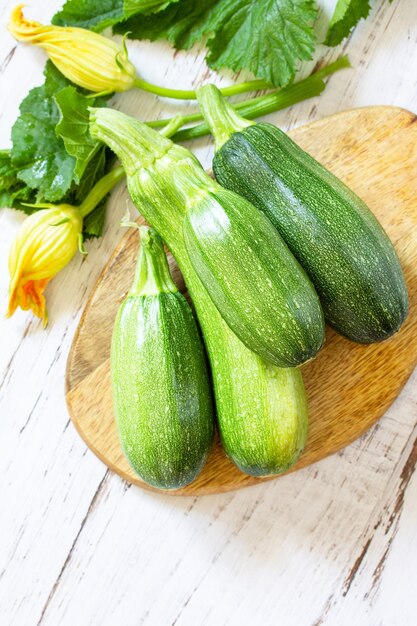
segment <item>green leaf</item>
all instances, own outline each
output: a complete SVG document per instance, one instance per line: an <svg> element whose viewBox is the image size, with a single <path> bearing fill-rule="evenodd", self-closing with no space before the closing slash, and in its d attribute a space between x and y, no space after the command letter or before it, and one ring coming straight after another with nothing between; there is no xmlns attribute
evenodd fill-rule
<svg viewBox="0 0 417 626"><path fill-rule="evenodd" d="M80 183L75 190L74 204L79 205L85 198L94 186L109 170L114 161L114 154L105 146L101 144L99 149L93 158L88 164ZM83 233L84 239L101 236L105 220L106 206L108 197L105 197L90 214L85 217L83 225Z"/></svg>
<svg viewBox="0 0 417 626"><path fill-rule="evenodd" d="M224 0L219 3L219 14L211 18L209 29L213 28L215 35L209 42L208 64L215 69L226 67L236 71L243 69L249 69L258 77L278 86L286 85L295 77L298 61L311 59L315 46L315 37L313 31L313 25L317 13L313 0Z"/></svg>
<svg viewBox="0 0 417 626"><path fill-rule="evenodd" d="M134 14L144 14L153 13L164 9L178 0L67 0L63 7L52 19L52 24L63 26L70 26L86 28L94 31L99 32L110 26L114 25L126 18Z"/></svg>
<svg viewBox="0 0 417 626"><path fill-rule="evenodd" d="M0 150L0 208L14 208L22 210L29 214L33 212L32 208L23 206L21 202L34 202L37 194L18 178L18 171L12 166L10 150Z"/></svg>
<svg viewBox="0 0 417 626"><path fill-rule="evenodd" d="M333 47L338 45L341 41L349 35L352 30L362 18L366 18L369 14L371 8L368 0L338 0L334 13L330 21L326 37L324 44Z"/></svg>
<svg viewBox="0 0 417 626"><path fill-rule="evenodd" d="M0 208L13 208L13 194L6 190L1 190L0 193Z"/></svg>
<svg viewBox="0 0 417 626"><path fill-rule="evenodd" d="M108 27L113 25L124 18L124 5L123 0L67 0L61 11L55 14L51 22L56 25L67 26L72 26L86 28L96 31L101 31Z"/></svg>
<svg viewBox="0 0 417 626"><path fill-rule="evenodd" d="M14 189L10 189L6 191L0 189L0 208L12 208L20 210L29 215L33 213L36 209L25 205L25 203L35 203L36 199L32 189L31 191L27 186L22 186Z"/></svg>
<svg viewBox="0 0 417 626"><path fill-rule="evenodd" d="M0 189L3 191L7 191L18 183L17 172L12 165L11 160L10 150L0 150Z"/></svg>
<svg viewBox="0 0 417 626"><path fill-rule="evenodd" d="M79 184L74 187L73 198L73 203L77 205L81 204L85 198L94 186L96 182L104 176L106 172L108 164L107 162L111 154L103 144L98 144L98 149L93 157L86 166L83 176Z"/></svg>
<svg viewBox="0 0 417 626"><path fill-rule="evenodd" d="M61 115L61 119L56 126L56 134L63 140L67 153L75 158L74 177L75 181L79 182L88 164L99 149L101 144L96 140L92 138L89 132L89 114L88 107L95 106L93 107L104 106L107 102L107 98L94 98L86 97L79 93L73 86L69 86L57 93L55 99Z"/></svg>
<svg viewBox="0 0 417 626"><path fill-rule="evenodd" d="M45 82L43 86L33 89L21 104L19 117L12 130L13 150L0 150L0 208L7 207L19 209L30 215L38 208L24 206L26 202L33 204L47 200L57 204L80 205L93 187L104 175L114 160L114 155L104 145L90 138L88 106L105 106L107 98L87 98L74 87L52 64L48 63L45 72ZM100 236L104 222L106 203L106 198L84 221L83 233L85 238Z"/></svg>
<svg viewBox="0 0 417 626"><path fill-rule="evenodd" d="M208 14L218 0L181 0L155 15L137 15L115 26L113 31L119 34L129 33L129 37L133 39L147 39L153 41L160 39L167 39L178 49L188 49L204 36L206 29L206 22Z"/></svg>
<svg viewBox="0 0 417 626"><path fill-rule="evenodd" d="M124 14L126 18L139 13L142 14L146 14L153 13L161 11L165 9L170 5L180 0L124 0Z"/></svg>
<svg viewBox="0 0 417 626"><path fill-rule="evenodd" d="M55 134L55 127L59 120L59 111L54 99L55 94L70 84L49 61L45 69L45 82L42 86L32 89L20 105L20 114L12 129L12 139L11 162L14 168L18 170L17 177L32 189L36 189L38 201L44 200L55 201L60 200L72 185L75 159L67 153L62 139Z"/></svg>
<svg viewBox="0 0 417 626"><path fill-rule="evenodd" d="M113 164L115 159L113 152L104 145L100 143L100 147L85 169L84 173L79 185L74 186L69 202L77 206L81 204L98 181L109 171ZM84 218L83 229L83 235L84 239L101 236L104 224L108 197L107 195L96 207L93 211Z"/></svg>
<svg viewBox="0 0 417 626"><path fill-rule="evenodd" d="M135 16L115 26L115 32L119 33L131 31L130 38L155 40L160 38L169 39L177 49L188 49L196 42L207 36L209 53L207 59L209 65L216 69L225 67L237 71L241 69L249 69L257 76L279 86L287 85L294 77L299 61L310 59L315 48L315 38L313 30L313 23L317 15L314 0L181 0L158 14L145 16Z"/></svg>
<svg viewBox="0 0 417 626"><path fill-rule="evenodd" d="M0 208L14 208L22 211L29 215L40 209L27 206L23 203L35 204L37 202L35 190L29 188L16 177L18 173L11 164L10 151L6 150L0 150ZM114 161L114 154L102 144L98 144L96 152L86 164L79 184L74 184L67 194L59 202L79 206L94 186L106 173ZM107 198L105 198L92 213L85 218L83 228L84 239L101 236L105 217L106 205Z"/></svg>
<svg viewBox="0 0 417 626"><path fill-rule="evenodd" d="M83 236L84 240L94 238L98 238L102 236L106 213L106 207L107 199L104 199L92 212L85 217L83 225Z"/></svg>

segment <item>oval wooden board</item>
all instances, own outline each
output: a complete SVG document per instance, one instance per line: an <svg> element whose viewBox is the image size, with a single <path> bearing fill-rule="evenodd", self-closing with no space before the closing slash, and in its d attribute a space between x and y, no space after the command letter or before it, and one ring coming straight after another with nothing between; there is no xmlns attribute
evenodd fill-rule
<svg viewBox="0 0 417 626"><path fill-rule="evenodd" d="M295 469L311 464L342 448L360 436L382 416L399 393L417 363L417 118L406 110L389 107L370 107L345 112L299 128L290 133L294 140L341 178L365 200L386 229L400 256L410 294L410 314L400 333L384 343L368 346L354 345L328 329L325 347L316 359L302 367L309 400L310 428L307 446ZM148 488L131 470L121 450L113 416L109 367L109 352L113 322L119 304L130 287L137 253L138 237L136 231L130 231L118 246L97 283L84 312L74 339L67 366L67 400L72 420L85 442L107 466L132 483ZM207 464L194 484L170 494L201 495L237 489L265 480L244 475L226 457L217 440ZM178 285L184 289L178 270L171 257L170 265Z"/></svg>

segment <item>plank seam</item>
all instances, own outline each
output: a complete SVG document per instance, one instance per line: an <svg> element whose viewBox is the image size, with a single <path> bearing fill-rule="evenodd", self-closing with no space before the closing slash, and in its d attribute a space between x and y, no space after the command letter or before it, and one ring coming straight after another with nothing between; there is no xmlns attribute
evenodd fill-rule
<svg viewBox="0 0 417 626"><path fill-rule="evenodd" d="M110 476L110 470L107 469L89 505L86 513L81 522L80 527L76 535L59 573L54 583L46 601L42 609L41 614L36 626L41 626L47 610L58 589L64 573L71 560L73 552L76 546L87 521L89 516L94 509L105 484L105 483Z"/></svg>

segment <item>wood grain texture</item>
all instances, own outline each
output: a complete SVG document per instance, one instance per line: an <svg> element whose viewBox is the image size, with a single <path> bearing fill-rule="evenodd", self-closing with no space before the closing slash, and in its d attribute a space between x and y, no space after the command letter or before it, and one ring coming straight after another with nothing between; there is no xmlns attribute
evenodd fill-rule
<svg viewBox="0 0 417 626"><path fill-rule="evenodd" d="M0 495L3 506L0 516L0 624L10 626L169 626L252 626L408 626L416 623L415 564L417 560L417 473L414 465L417 442L417 370L380 421L353 444L319 463L276 480L232 492L205 497L174 497L131 487L93 455L70 422L64 396L65 367L71 341L87 301L103 267L124 234L118 225L130 201L122 184L111 196L103 239L87 242L88 258L77 257L46 289L50 322L47 330L26 312L19 312L9 321L0 315ZM339 48L326 51L320 46L312 63L302 66L304 76L323 55L328 62L347 52L354 68L332 76L323 95L266 118L286 130L346 109L375 104L389 104L417 111L417 23L416 0L373 1L371 14ZM0 147L7 147L20 100L43 79L44 52L16 43L4 28L0 41ZM164 42L128 42L129 56L145 79L162 85L185 88L210 80L225 87L232 77L210 72L198 50L176 53ZM133 90L112 99L117 108L146 120L195 110L195 105L162 100ZM0 292L4 313L8 283L7 258L10 243L24 216L4 209L0 213ZM27 16L46 23L64 0L31 0ZM337 0L318 0L321 11L318 39L322 41ZM191 144L206 168L211 163L212 142L208 137ZM0 22L5 25L16 0L0 2Z"/></svg>
<svg viewBox="0 0 417 626"><path fill-rule="evenodd" d="M386 342L369 346L356 345L328 330L325 347L316 359L303 367L310 408L310 430L306 450L293 470L311 464L339 450L361 435L384 414L402 388L417 363L417 213L414 184L417 167L417 118L406 110L390 107L369 107L345 112L302 127L290 133L294 140L342 179L366 201L389 234L399 254L405 274L410 296L410 314L400 333ZM106 465L130 482L149 488L131 470L121 450L113 417L109 365L110 338L115 314L132 281L138 244L137 232L131 232L126 235L106 266L87 305L74 340L67 367L67 401L73 421L84 440ZM265 480L244 475L226 457L217 441L206 466L195 482L183 489L169 493L180 495L198 495L222 492L247 486ZM171 257L170 266L181 289L185 289L178 271Z"/></svg>

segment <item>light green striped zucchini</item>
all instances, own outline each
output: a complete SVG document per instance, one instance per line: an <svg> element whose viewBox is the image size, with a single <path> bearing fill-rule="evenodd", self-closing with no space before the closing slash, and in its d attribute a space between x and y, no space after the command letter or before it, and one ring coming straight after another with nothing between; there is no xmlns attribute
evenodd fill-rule
<svg viewBox="0 0 417 626"><path fill-rule="evenodd" d="M173 182L174 178L182 179L184 171L192 169L194 178L199 179L206 184L206 175L192 154L184 148L172 144L149 129L145 125L114 110L98 109L92 112L91 124L92 134L111 147L121 160L127 175L127 185L133 201L143 216L160 234L177 260L193 300L208 354L210 363L220 435L227 454L244 472L258 476L283 472L297 460L306 442L308 419L306 398L300 371L295 368L283 370L268 363L246 347L237 337L223 319L198 276L190 260L184 239L183 222L189 204ZM195 189L190 202L201 192Z"/></svg>
<svg viewBox="0 0 417 626"><path fill-rule="evenodd" d="M214 424L210 385L204 349L192 311L184 296L180 294L171 278L161 240L156 233L146 228L141 228L141 249L135 280L131 290L119 309L113 331L111 358L111 369L115 415L122 447L132 467L145 482L160 489L177 489L192 482L204 465L212 444Z"/></svg>

